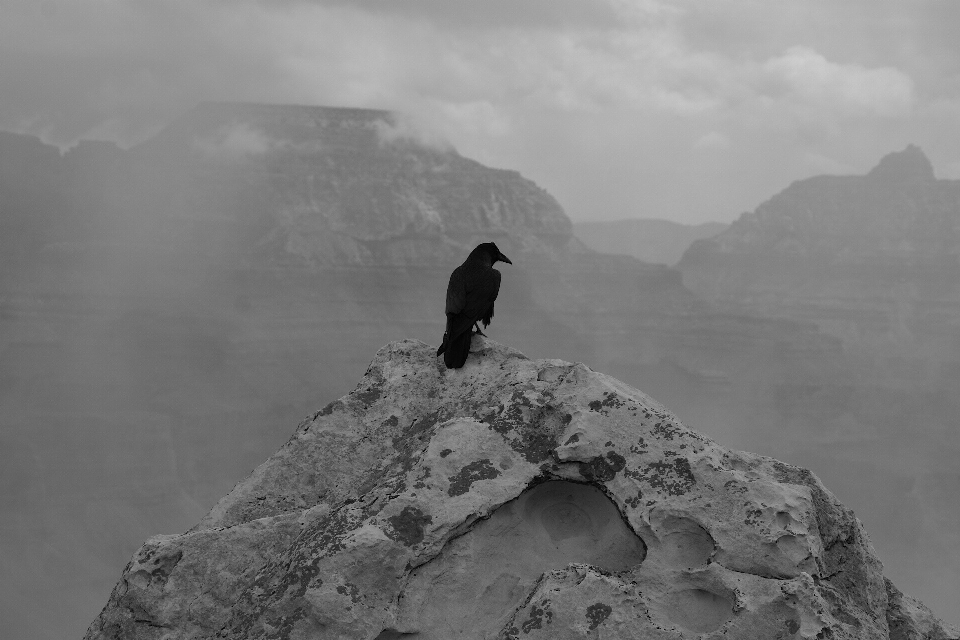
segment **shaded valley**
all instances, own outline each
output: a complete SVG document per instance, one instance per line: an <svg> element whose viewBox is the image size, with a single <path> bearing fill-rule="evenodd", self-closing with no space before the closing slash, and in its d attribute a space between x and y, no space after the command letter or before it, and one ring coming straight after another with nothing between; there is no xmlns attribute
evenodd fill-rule
<svg viewBox="0 0 960 640"><path fill-rule="evenodd" d="M593 250L605 253L630 255L646 262L670 265L675 265L689 246L696 240L710 238L725 230L728 225L720 222L710 222L692 225L678 223L660 219L625 219L619 220L592 222L578 222L573 224L573 234L581 241Z"/></svg>

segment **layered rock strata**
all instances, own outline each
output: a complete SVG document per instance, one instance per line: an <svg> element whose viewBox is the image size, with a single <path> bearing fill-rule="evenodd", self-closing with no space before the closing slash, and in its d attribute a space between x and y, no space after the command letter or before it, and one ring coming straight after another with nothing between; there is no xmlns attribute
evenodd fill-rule
<svg viewBox="0 0 960 640"><path fill-rule="evenodd" d="M133 557L104 610L87 632L86 639L153 638L615 638L954 638L959 636L884 579L881 565L859 521L807 470L754 454L729 450L681 424L671 412L641 392L585 366L558 360L532 360L500 344L476 338L466 367L449 371L438 365L432 346L410 340L391 343L379 351L355 390L304 420L287 443L217 504L198 525L185 534L150 538Z"/></svg>
<svg viewBox="0 0 960 640"><path fill-rule="evenodd" d="M937 179L931 163L920 148L913 145L886 156L866 175L813 177L796 182L749 213L745 213L719 236L694 242L678 264L686 285L698 294L742 312L747 309L767 315L815 322L821 329L842 338L848 348L876 360L892 378L945 377L955 379L960 368L960 349L955 338L960 322L960 180Z"/></svg>
<svg viewBox="0 0 960 640"><path fill-rule="evenodd" d="M571 223L553 196L515 171L494 169L460 155L449 143L424 133L401 114L381 110L241 103L202 103L130 153L142 168L159 172L181 186L182 210L165 211L169 233L175 234L185 221L219 228L221 237L230 226L238 227L258 259L280 266L406 265L445 264L490 238L516 253L556 256L580 245L571 239Z"/></svg>

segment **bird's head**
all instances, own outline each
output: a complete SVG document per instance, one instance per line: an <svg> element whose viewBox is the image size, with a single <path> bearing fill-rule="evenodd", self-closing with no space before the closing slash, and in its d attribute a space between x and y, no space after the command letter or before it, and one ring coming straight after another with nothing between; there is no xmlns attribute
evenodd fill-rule
<svg viewBox="0 0 960 640"><path fill-rule="evenodd" d="M489 256L491 266L498 261L500 261L510 264L513 262L501 252L495 243L491 242L487 242L479 245L471 253L471 255L482 255Z"/></svg>

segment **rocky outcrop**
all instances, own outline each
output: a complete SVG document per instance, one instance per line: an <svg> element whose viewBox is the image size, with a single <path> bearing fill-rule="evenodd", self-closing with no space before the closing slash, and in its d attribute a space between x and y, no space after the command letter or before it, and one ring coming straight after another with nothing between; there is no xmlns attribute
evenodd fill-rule
<svg viewBox="0 0 960 640"><path fill-rule="evenodd" d="M217 504L198 525L183 535L151 537L132 559L86 639L152 638L575 638L598 637L693 638L954 638L958 636L888 582L860 522L807 470L753 454L729 450L681 424L671 412L641 392L585 366L558 360L532 360L499 344L476 338L466 367L450 371L438 366L433 347L410 339L381 348L355 390L304 420L287 443Z"/></svg>

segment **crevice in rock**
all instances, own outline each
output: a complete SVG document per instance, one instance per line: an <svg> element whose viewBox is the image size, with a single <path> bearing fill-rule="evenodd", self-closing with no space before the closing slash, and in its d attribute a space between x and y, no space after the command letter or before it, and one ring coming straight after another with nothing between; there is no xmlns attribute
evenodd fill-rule
<svg viewBox="0 0 960 640"><path fill-rule="evenodd" d="M416 632L408 633L401 632L391 628L383 630L380 634L378 634L374 640L398 640L402 639L413 640L420 638L420 634Z"/></svg>
<svg viewBox="0 0 960 640"><path fill-rule="evenodd" d="M786 581L791 580L796 576L787 576L780 574L776 574L769 572L755 572L747 571L742 568L738 568L730 567L721 560L714 558L710 562L724 568L726 570L735 573L773 580L779 580ZM717 552L719 553L723 549L718 547Z"/></svg>
<svg viewBox="0 0 960 640"><path fill-rule="evenodd" d="M515 608L501 628L498 637L504 637L508 635L507 633L511 628L515 628L518 614L528 607L547 575L547 572L543 572L529 590L526 596Z"/></svg>
<svg viewBox="0 0 960 640"><path fill-rule="evenodd" d="M135 623L147 626L153 628L164 629L168 629L172 628L168 625L160 624L148 619L134 619Z"/></svg>

